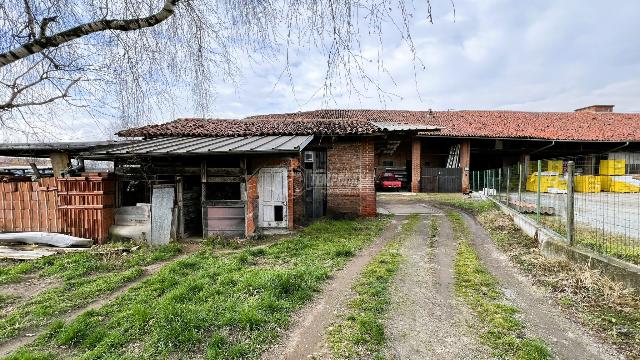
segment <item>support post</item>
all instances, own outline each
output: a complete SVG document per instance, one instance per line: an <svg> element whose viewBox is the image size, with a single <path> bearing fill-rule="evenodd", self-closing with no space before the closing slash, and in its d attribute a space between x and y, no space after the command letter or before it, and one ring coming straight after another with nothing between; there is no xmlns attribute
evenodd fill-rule
<svg viewBox="0 0 640 360"><path fill-rule="evenodd" d="M498 190L497 194L498 196L498 200L500 203L502 193L501 192L502 173L502 168L499 168L498 171Z"/></svg>
<svg viewBox="0 0 640 360"><path fill-rule="evenodd" d="M518 164L519 172L518 191L518 198L519 204L522 200L522 192L523 168L523 164L521 163Z"/></svg>
<svg viewBox="0 0 640 360"><path fill-rule="evenodd" d="M470 140L463 140L460 144L460 166L462 169L462 193L469 193L469 182L470 160Z"/></svg>
<svg viewBox="0 0 640 360"><path fill-rule="evenodd" d="M538 159L537 164L537 190L536 211L536 219L537 223L540 223L540 219L541 197L541 175L542 161Z"/></svg>
<svg viewBox="0 0 640 360"><path fill-rule="evenodd" d="M411 170L411 192L418 193L420 190L421 166L421 143L420 139L414 138L412 142L412 147Z"/></svg>
<svg viewBox="0 0 640 360"><path fill-rule="evenodd" d="M574 245L575 241L574 204L574 181L575 165L574 161L569 161L567 164L568 181L567 182L567 202L566 206L567 232L567 240L570 245Z"/></svg>
<svg viewBox="0 0 640 360"><path fill-rule="evenodd" d="M506 176L506 200L505 202L508 208L510 201L510 197L509 193L510 189L510 169L508 166L506 170L507 171Z"/></svg>

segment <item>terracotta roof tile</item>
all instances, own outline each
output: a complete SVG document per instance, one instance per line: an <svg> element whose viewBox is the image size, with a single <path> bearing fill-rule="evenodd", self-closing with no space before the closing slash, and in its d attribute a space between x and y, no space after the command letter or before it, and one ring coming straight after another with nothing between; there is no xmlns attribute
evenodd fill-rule
<svg viewBox="0 0 640 360"><path fill-rule="evenodd" d="M577 112L531 112L509 111L437 111L367 110L315 110L317 111L252 116L242 120L198 119L179 119L165 124L153 125L122 131L117 135L126 137L183 136L224 136L316 134L321 135L336 135L373 134L381 131L371 122L394 122L408 124L421 124L441 127L442 131L430 133L435 136L545 139L554 140L595 141L640 141L640 114Z"/></svg>

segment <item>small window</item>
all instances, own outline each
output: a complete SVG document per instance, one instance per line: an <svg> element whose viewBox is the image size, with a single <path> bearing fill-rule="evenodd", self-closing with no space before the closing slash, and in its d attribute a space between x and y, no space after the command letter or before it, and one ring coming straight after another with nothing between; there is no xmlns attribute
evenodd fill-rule
<svg viewBox="0 0 640 360"><path fill-rule="evenodd" d="M277 205L275 206L274 207L274 221L279 222L280 222L284 221L283 216L283 206L281 205Z"/></svg>
<svg viewBox="0 0 640 360"><path fill-rule="evenodd" d="M383 160L382 163L383 166L386 167L393 167L394 165L394 161L392 160Z"/></svg>
<svg viewBox="0 0 640 360"><path fill-rule="evenodd" d="M215 182L210 183L206 183L206 200L241 200L240 183L230 182L231 183Z"/></svg>

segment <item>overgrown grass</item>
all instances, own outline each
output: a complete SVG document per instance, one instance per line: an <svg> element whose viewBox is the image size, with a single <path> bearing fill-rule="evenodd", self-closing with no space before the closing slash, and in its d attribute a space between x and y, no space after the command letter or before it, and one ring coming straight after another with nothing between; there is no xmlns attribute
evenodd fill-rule
<svg viewBox="0 0 640 360"><path fill-rule="evenodd" d="M415 195L417 199L431 201L465 210L475 215L481 214L481 213L495 209L496 207L495 203L489 200L474 199L459 193L452 194L442 193L419 193Z"/></svg>
<svg viewBox="0 0 640 360"><path fill-rule="evenodd" d="M608 255L640 266L640 240L630 239L624 236L611 233L605 235L596 229L582 225L577 225L575 231L575 240L577 245L585 247L601 254ZM557 217L541 216L541 224L563 236L566 236L567 232L566 226L564 221L557 221Z"/></svg>
<svg viewBox="0 0 640 360"><path fill-rule="evenodd" d="M109 358L152 359L168 357L189 359L202 355L209 359L256 358L268 346L276 340L281 330L289 325L292 312L311 299L331 273L345 264L349 258L380 234L388 221L378 220L322 221L312 225L298 234L267 247L247 249L237 253L216 254L210 251L201 251L164 267L160 272L132 288L112 302L97 310L87 312L68 324L56 322L47 334L38 339L25 353L29 355L38 353L57 358L103 359Z"/></svg>
<svg viewBox="0 0 640 360"><path fill-rule="evenodd" d="M389 285L397 271L402 257L399 250L402 243L414 230L420 220L420 215L411 215L395 237L364 269L360 278L354 285L353 289L356 295L349 303L347 312L341 316L341 320L329 330L329 341L334 357L340 359L363 359L382 358L382 352L385 342L383 316L389 302Z"/></svg>
<svg viewBox="0 0 640 360"><path fill-rule="evenodd" d="M143 266L175 256L181 251L181 245L174 243L159 247L139 246L132 250L135 244L126 243L122 244L112 244L101 246L96 246L88 251L59 254L29 261L15 261L7 265L0 267L0 284L20 282L28 274L36 274L41 277L58 277L64 280L70 280L93 274L127 269L132 267Z"/></svg>
<svg viewBox="0 0 640 360"><path fill-rule="evenodd" d="M478 219L501 249L507 253L516 265L529 274L535 283L546 288L549 292L563 308L583 323L601 335L620 350L630 359L640 359L640 297L637 292L625 289L623 285L612 281L595 271L563 260L546 258L540 254L537 242L522 232L508 216L499 211L493 211L480 215Z"/></svg>
<svg viewBox="0 0 640 360"><path fill-rule="evenodd" d="M142 266L170 258L181 251L181 246L176 243L160 247L142 247L135 250L128 249L124 253L120 250L114 251L114 245L97 247L84 252L60 254L31 261L13 264L3 269L4 280L8 282L20 281L26 274L33 273L41 277L55 277L61 280L63 284L44 291L21 303L19 298L12 301L17 304L12 311L0 314L0 342L18 335L22 331L45 325L56 319L61 314L87 304L96 299L139 277L143 274Z"/></svg>
<svg viewBox="0 0 640 360"><path fill-rule="evenodd" d="M501 359L551 359L551 353L542 340L529 338L524 333L525 325L518 318L519 308L506 303L504 295L499 288L499 282L483 265L469 242L469 231L460 215L456 212L448 212L448 217L452 222L455 235L458 242L458 248L454 264L455 292L476 314L482 327L480 338L492 351L494 356Z"/></svg>

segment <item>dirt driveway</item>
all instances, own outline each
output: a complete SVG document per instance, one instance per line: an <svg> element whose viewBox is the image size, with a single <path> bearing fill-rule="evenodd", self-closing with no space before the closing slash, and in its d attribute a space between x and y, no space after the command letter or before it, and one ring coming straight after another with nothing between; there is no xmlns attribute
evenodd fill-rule
<svg viewBox="0 0 640 360"><path fill-rule="evenodd" d="M453 264L457 247L450 222L440 207L407 194L386 195L377 201L380 213L395 215L395 221L372 247L357 257L333 278L316 301L299 312L292 328L284 334L282 343L266 352L264 359L332 358L326 343L327 328L351 296L350 287L357 278L359 272L373 256L397 231L398 223L406 214L422 214L422 221L401 248L404 259L390 289L390 304L384 322L387 357L395 359L491 359L490 350L480 342L478 336L480 325L474 314L454 296ZM622 358L616 351L598 341L581 327L563 315L559 308L510 264L508 259L496 249L484 230L467 214L462 215L471 231L472 243L483 263L498 280L509 301L521 309L527 328L527 334L544 340L557 359L615 359ZM437 223L437 235L433 238L430 229L431 220Z"/></svg>

